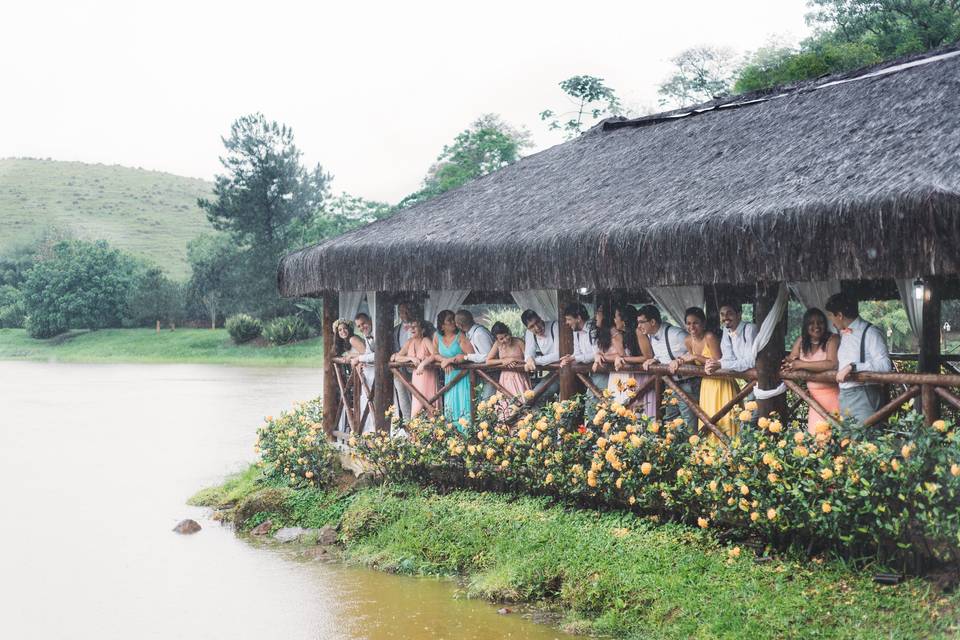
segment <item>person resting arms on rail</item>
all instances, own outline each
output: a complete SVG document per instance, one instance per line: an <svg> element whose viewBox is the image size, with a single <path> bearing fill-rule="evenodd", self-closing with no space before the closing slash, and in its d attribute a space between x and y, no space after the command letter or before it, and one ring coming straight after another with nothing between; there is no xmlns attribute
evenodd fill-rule
<svg viewBox="0 0 960 640"><path fill-rule="evenodd" d="M557 321L545 322L534 310L528 309L521 314L521 321L526 328L524 341L525 345L524 357L526 370L532 373L536 372L537 367L560 362L559 347L559 325ZM538 395L541 401L556 394L559 390L559 382L555 379L544 392Z"/></svg>
<svg viewBox="0 0 960 640"><path fill-rule="evenodd" d="M685 331L662 321L660 310L652 305L645 305L638 311L638 325L650 341L654 356L643 363L644 370L657 363L667 365L688 352L685 342L688 335ZM697 418L692 409L683 401L678 398L678 405L669 404L665 407L664 420L674 420L678 414L682 417L688 435L696 434L697 430ZM699 400L700 378L695 376L686 378L682 377L674 377L675 383L695 402Z"/></svg>
<svg viewBox="0 0 960 640"><path fill-rule="evenodd" d="M486 364L506 367L510 370L500 372L499 384L511 395L499 403L497 411L502 420L513 414L510 408L513 400L518 397L522 400L525 392L531 389L529 376L524 370L524 349L525 345L523 340L513 336L509 328L502 322L496 322L492 327L491 332L495 339L494 343L486 356Z"/></svg>
<svg viewBox="0 0 960 640"><path fill-rule="evenodd" d="M785 358L782 368L783 372L804 371L818 373L837 369L840 337L828 331L828 322L824 312L817 308L809 308L803 316L801 334L795 342L789 355ZM806 386L810 395L830 413L839 413L839 386L835 383L829 383L808 381ZM812 434L816 434L816 426L827 419L810 406L808 410L808 431Z"/></svg>
<svg viewBox="0 0 960 640"><path fill-rule="evenodd" d="M436 354L432 337L432 329L429 323L422 319L414 318L407 322L406 332L409 336L402 348L391 356L391 362L411 365L416 368L410 378L411 384L426 400L430 400L437 392L437 372L431 368L419 366L429 360ZM412 396L409 415L403 418L407 420L411 419L426 409L426 404L415 394L411 394L408 389L408 394Z"/></svg>

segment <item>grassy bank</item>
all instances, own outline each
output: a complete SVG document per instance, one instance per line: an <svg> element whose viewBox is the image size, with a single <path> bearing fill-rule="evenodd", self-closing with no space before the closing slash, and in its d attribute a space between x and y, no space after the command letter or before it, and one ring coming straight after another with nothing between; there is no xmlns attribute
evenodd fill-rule
<svg viewBox="0 0 960 640"><path fill-rule="evenodd" d="M100 363L190 363L262 366L320 366L322 349L320 338L283 346L265 346L254 344L234 345L225 330L191 329L163 330L159 334L150 329L113 329L90 332L73 332L47 340L32 340L23 329L0 329L0 360L28 360Z"/></svg>
<svg viewBox="0 0 960 640"><path fill-rule="evenodd" d="M192 502L230 510L241 532L269 517L276 527L338 525L346 559L377 568L401 573L458 576L471 596L493 600L532 602L564 611L569 630L606 634L621 638L921 638L954 637L956 596L941 596L929 583L915 579L894 587L874 585L870 575L833 563L780 560L758 563L746 549L737 557L702 531L676 524L660 525L631 512L570 509L541 499L462 491L445 494L411 485L364 488L348 494L264 486L255 467L220 486L203 491Z"/></svg>

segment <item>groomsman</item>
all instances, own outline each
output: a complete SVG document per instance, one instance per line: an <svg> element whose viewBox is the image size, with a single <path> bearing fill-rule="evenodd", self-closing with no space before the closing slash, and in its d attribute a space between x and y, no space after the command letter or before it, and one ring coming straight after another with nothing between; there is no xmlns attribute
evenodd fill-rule
<svg viewBox="0 0 960 640"><path fill-rule="evenodd" d="M638 329L649 337L654 356L643 363L644 370L648 370L649 366L656 363L667 365L688 352L685 341L688 336L687 332L663 321L660 310L652 305L645 305L638 310ZM678 405L667 405L664 410L664 420L673 420L679 415L683 419L688 434L696 434L698 429L698 419L690 407L684 402L678 399ZM699 401L700 377L674 377L676 384L695 401Z"/></svg>
<svg viewBox="0 0 960 640"><path fill-rule="evenodd" d="M452 359L456 362L469 362L479 364L484 363L494 343L494 338L487 328L475 323L472 313L466 309L459 309L455 315L455 322L458 329L466 335L474 350L474 354L461 354ZM483 380L482 391L482 398L486 399L495 394L495 388L488 382Z"/></svg>
<svg viewBox="0 0 960 640"><path fill-rule="evenodd" d="M757 334L757 326L753 323L743 321L740 305L725 302L720 305L720 316L723 333L721 341L721 359L709 359L705 365L705 370L709 375L720 369L740 372L744 372L754 368L752 346Z"/></svg>
<svg viewBox="0 0 960 640"><path fill-rule="evenodd" d="M881 408L884 400L884 390L882 385L857 382L849 380L850 375L861 371L884 373L893 369L883 331L859 317L858 300L842 293L831 296L824 305L832 323L840 333L840 345L838 351L838 370L836 378L840 388L839 400L841 415L852 417L861 423Z"/></svg>
<svg viewBox="0 0 960 640"><path fill-rule="evenodd" d="M524 369L532 373L536 371L536 367L560 362L559 349L559 325L557 321L545 322L534 310L528 309L521 314L521 321L526 328L524 357L525 361ZM559 381L554 381L540 397L542 402L559 392Z"/></svg>
<svg viewBox="0 0 960 640"><path fill-rule="evenodd" d="M575 363L580 364L592 364L596 353L595 333L591 324L589 313L584 305L580 303L571 303L564 308L563 313L564 323L571 329L573 336L573 354L564 356L560 360L561 366L568 366ZM606 389L609 376L608 372L590 372L590 378L592 383L601 390ZM585 410L588 415L594 412L598 399L591 393L586 393Z"/></svg>
<svg viewBox="0 0 960 640"><path fill-rule="evenodd" d="M397 315L400 321L393 331L393 353L398 353L405 345L410 338L409 323L420 316L409 302L400 302L397 307ZM395 405L402 419L407 420L411 419L411 391L400 381L398 377L394 376L394 395ZM407 381L411 381L411 373L406 369L399 369L395 372L405 377Z"/></svg>

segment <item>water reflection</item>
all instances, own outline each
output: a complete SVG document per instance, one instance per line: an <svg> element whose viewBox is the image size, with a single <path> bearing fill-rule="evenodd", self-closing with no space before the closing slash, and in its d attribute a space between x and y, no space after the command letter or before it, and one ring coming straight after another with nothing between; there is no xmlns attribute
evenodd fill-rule
<svg viewBox="0 0 960 640"><path fill-rule="evenodd" d="M453 587L447 582L403 578L360 569L296 560L287 551L255 549L207 518L204 511L182 506L193 490L249 463L254 429L261 418L320 392L320 373L304 369L264 369L182 365L89 365L0 362L0 490L4 507L0 538L0 606L6 638L196 638L427 639L560 638L566 635L515 616L498 616L487 603L453 599ZM205 528L200 534L183 538L169 531L181 517L195 517Z"/></svg>

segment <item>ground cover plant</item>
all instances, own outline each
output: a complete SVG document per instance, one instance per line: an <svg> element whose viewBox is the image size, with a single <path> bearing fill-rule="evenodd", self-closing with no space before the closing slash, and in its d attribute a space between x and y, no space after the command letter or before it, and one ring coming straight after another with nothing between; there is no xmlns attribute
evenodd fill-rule
<svg viewBox="0 0 960 640"><path fill-rule="evenodd" d="M224 326L235 344L242 344L250 341L260 336L263 330L263 325L260 320L247 314L237 314L227 319Z"/></svg>

